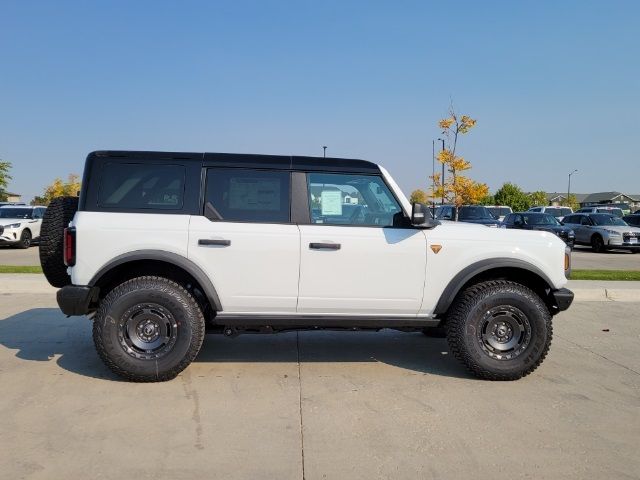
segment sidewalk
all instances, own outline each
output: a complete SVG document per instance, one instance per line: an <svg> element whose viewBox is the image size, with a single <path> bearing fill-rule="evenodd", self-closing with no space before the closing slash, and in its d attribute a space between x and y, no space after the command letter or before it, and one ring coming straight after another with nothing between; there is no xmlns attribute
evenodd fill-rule
<svg viewBox="0 0 640 480"><path fill-rule="evenodd" d="M580 302L607 301L640 302L640 282L630 281L603 281L573 280L568 282L567 287L575 293L575 301ZM25 293L41 294L46 293L53 293L57 290L50 286L42 275L34 274L0 274L0 294Z"/></svg>

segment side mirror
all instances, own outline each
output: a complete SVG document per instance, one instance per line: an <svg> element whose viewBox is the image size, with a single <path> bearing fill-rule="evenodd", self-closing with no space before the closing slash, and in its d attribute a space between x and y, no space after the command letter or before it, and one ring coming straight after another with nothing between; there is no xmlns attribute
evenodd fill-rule
<svg viewBox="0 0 640 480"><path fill-rule="evenodd" d="M425 228L433 228L440 223L436 220L432 219L429 213L429 206L419 203L413 203L412 206L411 224L414 226L419 226Z"/></svg>

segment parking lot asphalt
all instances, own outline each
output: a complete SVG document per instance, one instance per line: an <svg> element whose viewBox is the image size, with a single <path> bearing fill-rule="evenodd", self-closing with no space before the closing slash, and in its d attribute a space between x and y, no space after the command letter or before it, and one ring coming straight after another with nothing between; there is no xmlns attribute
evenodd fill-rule
<svg viewBox="0 0 640 480"><path fill-rule="evenodd" d="M136 384L120 381L102 365L92 346L90 321L83 317L65 318L56 307L52 289L13 290L5 286L0 295L0 479L91 478L220 479L273 478L283 479L462 478L639 478L640 465L636 447L640 433L640 325L636 303L608 301L578 302L554 319L555 338L547 359L532 375L515 382L488 382L474 379L449 355L445 340L412 333L386 331L375 333L309 332L268 335L243 335L233 339L209 334L196 361L175 380L159 384Z"/></svg>
<svg viewBox="0 0 640 480"><path fill-rule="evenodd" d="M575 248L572 254L573 269L621 270L640 270L640 254L635 254L625 251L611 251L600 254L592 253L589 247L579 247ZM38 246L25 250L20 250L4 247L0 247L0 265L21 265L28 266L40 264L39 259Z"/></svg>

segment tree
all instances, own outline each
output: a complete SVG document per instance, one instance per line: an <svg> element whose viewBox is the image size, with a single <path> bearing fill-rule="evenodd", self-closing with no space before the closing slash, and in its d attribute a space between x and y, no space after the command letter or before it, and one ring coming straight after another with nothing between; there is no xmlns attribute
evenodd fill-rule
<svg viewBox="0 0 640 480"><path fill-rule="evenodd" d="M543 191L537 191L530 194L531 205L536 206L546 206L548 203L547 196L545 192Z"/></svg>
<svg viewBox="0 0 640 480"><path fill-rule="evenodd" d="M568 199L564 202L565 205L571 207L574 211L580 208L580 204L577 200L577 198L574 194L570 194Z"/></svg>
<svg viewBox="0 0 640 480"><path fill-rule="evenodd" d="M0 160L0 201L6 201L7 199L6 189L9 182L12 178L9 173L12 166L10 162Z"/></svg>
<svg viewBox="0 0 640 480"><path fill-rule="evenodd" d="M410 198L410 202L413 203L421 203L426 204L427 202L427 196L426 192L420 189L416 189L411 193Z"/></svg>
<svg viewBox="0 0 640 480"><path fill-rule="evenodd" d="M431 177L435 186L431 191L432 197L444 197L448 202L459 206L463 204L473 204L479 202L488 195L488 186L483 183L476 182L461 174L471 168L471 164L462 157L456 155L457 143L460 135L467 134L476 124L476 120L466 115L458 116L451 106L449 117L440 120L438 124L447 140L447 144L437 157L438 161L446 167L449 173L449 180L443 181L441 174L437 173Z"/></svg>
<svg viewBox="0 0 640 480"><path fill-rule="evenodd" d="M62 181L60 178L56 178L50 185L46 187L42 196L36 196L31 203L34 205L48 205L54 198L62 196L77 196L80 190L81 186L78 175L70 173L66 182Z"/></svg>
<svg viewBox="0 0 640 480"><path fill-rule="evenodd" d="M521 190L517 185L507 182L496 192L495 197L496 204L509 206L515 211L524 211L531 207L531 198Z"/></svg>
<svg viewBox="0 0 640 480"><path fill-rule="evenodd" d="M482 205L496 205L495 197L492 195L488 194L482 198L479 203Z"/></svg>

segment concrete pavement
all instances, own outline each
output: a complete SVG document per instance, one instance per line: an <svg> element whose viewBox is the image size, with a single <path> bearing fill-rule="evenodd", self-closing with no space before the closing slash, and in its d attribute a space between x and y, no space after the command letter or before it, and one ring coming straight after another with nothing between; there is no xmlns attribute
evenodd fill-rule
<svg viewBox="0 0 640 480"><path fill-rule="evenodd" d="M386 331L375 333L306 332L271 335L242 335L234 339L208 334L198 359L174 381L158 384L133 384L120 381L101 364L91 342L91 323L85 318L66 318L57 310L53 293L30 276L11 276L20 293L11 293L6 278L0 277L0 434L0 479L100 478L209 479L276 478L280 479L467 478L639 478L640 466L637 450L640 427L640 327L636 303L613 301L578 302L554 319L555 338L549 355L537 372L517 382L499 383L475 380L449 355L445 341L417 334Z"/></svg>

